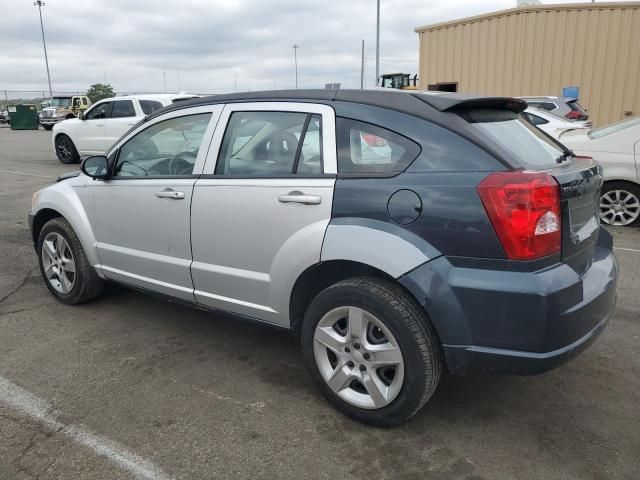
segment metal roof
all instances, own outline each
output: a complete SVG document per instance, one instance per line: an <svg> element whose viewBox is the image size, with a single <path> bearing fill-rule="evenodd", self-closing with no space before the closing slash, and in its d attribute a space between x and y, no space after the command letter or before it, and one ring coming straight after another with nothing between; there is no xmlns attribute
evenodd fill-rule
<svg viewBox="0 0 640 480"><path fill-rule="evenodd" d="M640 2L635 1L633 2L616 2L594 3L554 4L530 5L524 5L519 7L497 11L479 15L473 16L417 27L413 30L417 33L426 32L434 30L456 26L462 24L481 21L503 16L515 15L522 13L531 13L543 11L584 10L609 10L635 8L640 8Z"/></svg>

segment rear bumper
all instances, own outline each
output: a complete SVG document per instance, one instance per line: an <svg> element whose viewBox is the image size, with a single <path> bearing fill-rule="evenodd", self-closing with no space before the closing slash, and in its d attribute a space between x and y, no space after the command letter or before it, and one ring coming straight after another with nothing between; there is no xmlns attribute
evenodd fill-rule
<svg viewBox="0 0 640 480"><path fill-rule="evenodd" d="M400 280L423 305L430 317L439 335L449 370L454 373L485 371L520 374L535 374L549 370L567 361L588 347L603 330L615 306L618 265L607 238L597 246L591 267L581 277L563 262L537 271L515 271L494 265L489 268L474 268L454 266L459 263L441 256L406 275ZM610 236L603 230L603 237Z"/></svg>

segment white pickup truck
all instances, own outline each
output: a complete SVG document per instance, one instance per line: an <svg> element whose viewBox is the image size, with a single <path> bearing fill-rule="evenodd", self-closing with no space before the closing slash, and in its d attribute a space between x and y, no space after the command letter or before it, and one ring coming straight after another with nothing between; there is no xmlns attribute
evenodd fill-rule
<svg viewBox="0 0 640 480"><path fill-rule="evenodd" d="M64 164L79 163L81 156L102 154L131 128L153 111L176 102L196 97L195 95L181 93L175 94L136 95L107 98L95 103L79 118L73 118L57 123L53 129L52 141L54 150L59 160Z"/></svg>

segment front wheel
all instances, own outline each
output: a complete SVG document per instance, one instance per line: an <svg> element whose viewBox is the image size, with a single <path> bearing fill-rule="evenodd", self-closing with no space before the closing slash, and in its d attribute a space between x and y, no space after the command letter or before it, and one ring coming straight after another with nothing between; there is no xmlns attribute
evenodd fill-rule
<svg viewBox="0 0 640 480"><path fill-rule="evenodd" d="M49 290L61 303L74 304L85 302L98 296L103 288L103 282L89 263L81 244L75 232L69 223L60 216L47 222L43 227L39 235L37 250L38 254L41 273Z"/></svg>
<svg viewBox="0 0 640 480"><path fill-rule="evenodd" d="M56 154L58 158L61 162L65 164L69 164L78 163L80 159L79 155L72 140L67 135L61 134L55 138L55 146Z"/></svg>
<svg viewBox="0 0 640 480"><path fill-rule="evenodd" d="M627 226L634 226L640 224L640 187L631 183L623 182L606 182L602 189L600 201L600 217L603 222L610 225Z"/></svg>
<svg viewBox="0 0 640 480"><path fill-rule="evenodd" d="M327 288L313 300L304 317L301 333L302 352L307 366L320 390L336 408L357 421L376 426L388 426L398 424L412 417L429 399L438 385L442 370L442 362L438 340L425 314L401 287L388 281L376 278L363 277L345 280Z"/></svg>

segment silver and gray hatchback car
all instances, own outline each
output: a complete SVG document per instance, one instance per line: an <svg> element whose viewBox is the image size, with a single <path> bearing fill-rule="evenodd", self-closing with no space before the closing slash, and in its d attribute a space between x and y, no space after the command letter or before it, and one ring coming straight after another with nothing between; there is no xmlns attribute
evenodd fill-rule
<svg viewBox="0 0 640 480"><path fill-rule="evenodd" d="M81 170L34 194L30 223L43 277L51 293L62 302L73 305L97 297L106 282L117 282L205 308L290 329L301 344L302 356L316 384L333 405L356 420L375 425L394 425L414 415L432 395L445 368L456 374L477 371L529 374L542 372L561 364L587 347L604 328L615 304L617 272L611 237L598 223L598 197L602 182L602 168L591 159L578 158L523 119L524 101L510 98L380 91L319 90L246 93L190 100L156 111L133 128L104 155L85 159Z"/></svg>

